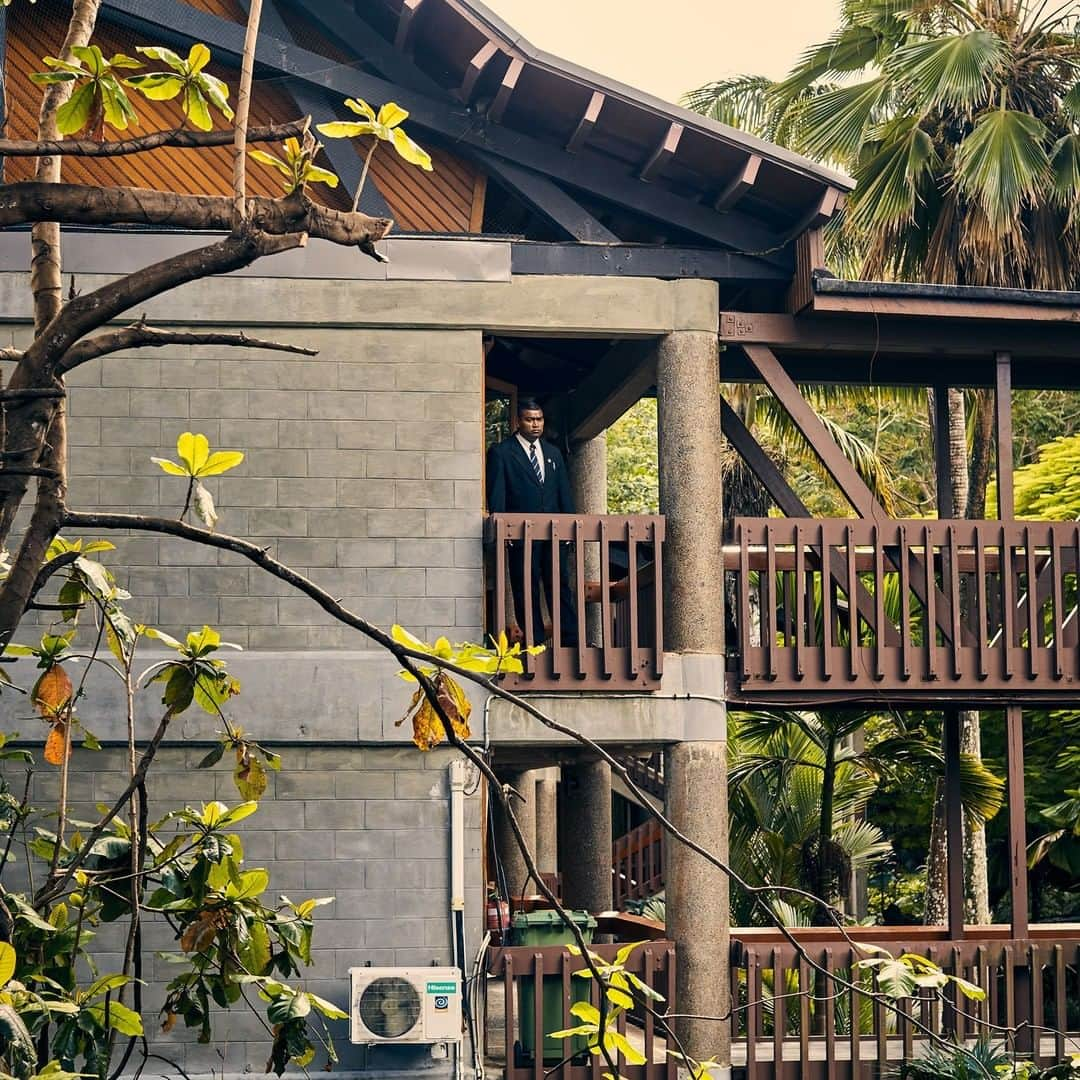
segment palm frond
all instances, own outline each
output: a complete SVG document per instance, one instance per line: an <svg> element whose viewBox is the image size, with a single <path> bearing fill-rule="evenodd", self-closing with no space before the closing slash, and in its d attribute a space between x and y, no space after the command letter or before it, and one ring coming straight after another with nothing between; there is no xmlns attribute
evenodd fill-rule
<svg viewBox="0 0 1080 1080"><path fill-rule="evenodd" d="M801 137L802 147L810 156L827 157L849 160L855 157L889 89L889 82L883 75L865 82L838 88L809 100L801 110L802 128Z"/></svg>
<svg viewBox="0 0 1080 1080"><path fill-rule="evenodd" d="M765 138L769 131L772 108L770 96L775 87L774 81L764 76L750 75L738 75L709 83L683 95L680 102L685 107L725 124Z"/></svg>
<svg viewBox="0 0 1080 1080"><path fill-rule="evenodd" d="M1006 54L1005 42L1000 36L984 29L976 29L964 34L950 35L913 42L893 51L884 62L885 77L907 86L924 116L939 105L968 109L985 101L994 74L998 71Z"/></svg>

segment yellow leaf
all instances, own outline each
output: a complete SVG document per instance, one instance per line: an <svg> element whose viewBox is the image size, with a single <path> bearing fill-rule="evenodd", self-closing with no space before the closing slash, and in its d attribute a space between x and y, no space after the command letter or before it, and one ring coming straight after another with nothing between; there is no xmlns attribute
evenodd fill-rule
<svg viewBox="0 0 1080 1080"><path fill-rule="evenodd" d="M376 116L374 109L365 101L359 98L353 99L344 99L344 105L355 113L363 116L371 122L375 122Z"/></svg>
<svg viewBox="0 0 1080 1080"><path fill-rule="evenodd" d="M198 471L200 477L218 475L238 466L244 459L244 453L239 451L218 451L208 457L208 458Z"/></svg>
<svg viewBox="0 0 1080 1080"><path fill-rule="evenodd" d="M394 128L391 133L392 141L396 151L404 160L421 168L426 171L433 171L433 165L429 154L416 143L400 128Z"/></svg>
<svg viewBox="0 0 1080 1080"><path fill-rule="evenodd" d="M391 635L394 641L401 645L420 651L431 652L431 646L417 638L404 628L398 624L394 624L391 629Z"/></svg>
<svg viewBox="0 0 1080 1080"><path fill-rule="evenodd" d="M159 465L160 468L168 474L178 476L189 476L189 472L171 460L157 457L151 457L151 461Z"/></svg>
<svg viewBox="0 0 1080 1080"><path fill-rule="evenodd" d="M371 123L365 121L361 122L333 121L316 125L320 134L330 138L350 138L366 136L373 134L374 129Z"/></svg>
<svg viewBox="0 0 1080 1080"><path fill-rule="evenodd" d="M187 62L192 73L196 73L204 68L209 61L211 56L210 51L205 44L197 43L191 46Z"/></svg>
<svg viewBox="0 0 1080 1080"><path fill-rule="evenodd" d="M177 444L177 453L183 463L187 465L190 473L194 475L205 465L209 454L209 444L205 435L185 432L178 437Z"/></svg>
<svg viewBox="0 0 1080 1080"><path fill-rule="evenodd" d="M394 128L405 120L409 114L405 109L393 102L388 102L381 107L377 116L377 123L381 124L389 128Z"/></svg>
<svg viewBox="0 0 1080 1080"><path fill-rule="evenodd" d="M5 985L11 978L15 972L17 958L15 949L9 944L5 942L0 942L0 986Z"/></svg>

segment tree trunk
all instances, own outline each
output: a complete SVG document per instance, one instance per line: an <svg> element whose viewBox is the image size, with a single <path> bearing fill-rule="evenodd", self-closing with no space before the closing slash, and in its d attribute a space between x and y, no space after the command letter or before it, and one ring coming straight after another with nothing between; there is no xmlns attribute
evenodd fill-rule
<svg viewBox="0 0 1080 1080"><path fill-rule="evenodd" d="M926 876L926 891L923 921L925 925L941 926L947 923L947 844L944 812L944 780L939 778L934 797Z"/></svg>
<svg viewBox="0 0 1080 1080"><path fill-rule="evenodd" d="M965 922L978 925L988 925L990 921L986 834L982 823L972 827L965 820L963 845L964 849L965 889ZM960 711L961 733L961 752L981 760L981 744L980 717L978 711Z"/></svg>

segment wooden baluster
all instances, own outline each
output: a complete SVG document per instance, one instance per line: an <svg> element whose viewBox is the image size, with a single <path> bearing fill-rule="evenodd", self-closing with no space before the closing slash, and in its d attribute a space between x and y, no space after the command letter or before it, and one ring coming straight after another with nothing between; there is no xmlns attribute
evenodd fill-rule
<svg viewBox="0 0 1080 1080"><path fill-rule="evenodd" d="M544 1080L544 1043L546 1034L544 1020L544 998L543 987L544 963L543 954L538 951L533 954L533 976L534 984L533 991L534 1013L533 1019L534 1035L534 1042L533 1080Z"/></svg>
<svg viewBox="0 0 1080 1080"><path fill-rule="evenodd" d="M951 620L950 624L952 644L953 678L958 679L962 677L962 666L961 649L963 629L963 619L960 598L960 570L956 528L950 524L947 528L947 538L949 550L948 568L949 582L949 595Z"/></svg>
<svg viewBox="0 0 1080 1080"><path fill-rule="evenodd" d="M824 986L825 1026L826 1075L827 1080L837 1080L838 1074L836 1048L835 997L833 983L833 949L827 946L824 950L824 966L827 973Z"/></svg>
<svg viewBox="0 0 1080 1080"><path fill-rule="evenodd" d="M1033 1028L1032 1037L1033 1051L1032 1058L1038 1066L1046 1063L1046 1056L1042 1051L1042 1029L1046 1026L1043 997L1043 974L1038 945L1030 944L1027 949L1030 992L1030 1012Z"/></svg>
<svg viewBox="0 0 1080 1080"><path fill-rule="evenodd" d="M606 516L600 518L599 529L600 550L601 622L603 636L601 658L601 670L603 678L610 679L613 673L612 664L612 646L613 630L611 600L610 559L610 541L608 520Z"/></svg>
<svg viewBox="0 0 1080 1080"><path fill-rule="evenodd" d="M504 949L502 954L503 960L504 1018L504 1039L506 1070L509 1077L514 1066L514 1047L517 1036L516 1027L513 961L513 954Z"/></svg>
<svg viewBox="0 0 1080 1080"><path fill-rule="evenodd" d="M967 1039L967 1027L965 1002L966 1000L958 984L954 982L952 986L952 1000L954 1023L954 1033L957 1041L962 1042ZM962 960L959 948L954 946L952 950L952 973L956 976L961 978L965 977L962 965Z"/></svg>
<svg viewBox="0 0 1080 1080"><path fill-rule="evenodd" d="M909 999L902 999L899 1004L901 1015L896 1019L901 1032L902 1059L905 1063L913 1059L913 1026L912 1021L913 1005Z"/></svg>
<svg viewBox="0 0 1080 1080"><path fill-rule="evenodd" d="M1004 648L1003 657L1003 672L1006 679L1012 678L1013 673L1014 621L1015 610L1014 603L1014 565L1011 539L1007 527L1003 525L1001 529L1002 595L1002 639Z"/></svg>
<svg viewBox="0 0 1080 1080"><path fill-rule="evenodd" d="M1005 1019L1005 1026L1010 1029L1014 1029L1016 1022L1016 1002L1015 998L1016 990L1015 962L1012 943L1007 943L1003 949L1004 971Z"/></svg>
<svg viewBox="0 0 1080 1080"><path fill-rule="evenodd" d="M906 526L900 525L900 534L899 586L901 609L901 628L902 674L905 679L911 678L911 654L912 644L910 563Z"/></svg>
<svg viewBox="0 0 1080 1080"><path fill-rule="evenodd" d="M794 641L796 678L802 679L804 675L803 647L807 636L805 599L806 581L804 555L804 538L802 526L796 522L795 527L794 597L795 607L795 632Z"/></svg>
<svg viewBox="0 0 1080 1080"><path fill-rule="evenodd" d="M654 632L655 654L654 672L657 679L661 678L663 674L664 644L663 623L663 543L665 535L665 522L663 518L654 518L652 523L654 562Z"/></svg>
<svg viewBox="0 0 1080 1080"><path fill-rule="evenodd" d="M664 959L664 968L666 975L666 984L663 992L666 1001L673 1003L676 999L676 956L673 944L667 949ZM678 1074L677 1059L672 1055L667 1055L667 1071L666 1080L677 1080ZM734 981L737 976L737 969L732 966L732 977Z"/></svg>
<svg viewBox="0 0 1080 1080"><path fill-rule="evenodd" d="M586 664L587 632L586 613L584 603L579 603L577 612L578 622L577 664L579 677L585 677L587 671ZM584 547L586 540L583 518L577 517L574 523L575 560L576 578L579 583L585 582L585 552ZM583 586L579 584L579 592L583 592Z"/></svg>
<svg viewBox="0 0 1080 1080"><path fill-rule="evenodd" d="M989 650L988 643L989 635L986 600L987 596L986 585L987 580L986 557L982 528L976 524L974 534L976 567L974 589L977 605L976 609L978 642L978 677L983 680L988 677L988 668Z"/></svg>
<svg viewBox="0 0 1080 1080"><path fill-rule="evenodd" d="M552 640L550 665L552 676L557 680L561 674L561 665L560 661L562 644L561 625L561 577L560 532L558 522L553 518L551 524L550 546L551 566L551 581L550 611L552 626ZM577 582L577 606L581 609L584 605L584 591L582 582Z"/></svg>
<svg viewBox="0 0 1080 1080"><path fill-rule="evenodd" d="M1064 671L1063 637L1064 611L1064 603L1062 582L1063 574L1063 560L1059 532L1054 524L1050 524L1051 552L1051 560L1050 571L1052 575L1053 633L1053 647L1054 677L1059 680L1063 677Z"/></svg>
<svg viewBox="0 0 1080 1080"><path fill-rule="evenodd" d="M851 1062L850 1071L851 1080L860 1080L861 1054L860 1007L863 998L854 987L858 979L853 962L858 958L854 950L851 950L847 969L851 972L853 987L848 993L848 999L850 1018L849 1049ZM875 547L877 539L875 535Z"/></svg>
<svg viewBox="0 0 1080 1080"><path fill-rule="evenodd" d="M924 556L926 583L926 641L928 650L927 669L930 680L938 679L937 663L937 634L936 603L937 587L935 571L934 546L929 525L923 527L923 536L925 548Z"/></svg>
<svg viewBox="0 0 1080 1080"><path fill-rule="evenodd" d="M507 537L507 525L502 515L494 515L495 535L494 569L495 573L494 592L492 600L492 611L493 619L492 634L497 640L506 630Z"/></svg>
<svg viewBox="0 0 1080 1080"><path fill-rule="evenodd" d="M888 1056L887 1023L884 1003L879 996L874 998L872 1011L875 1042L875 1050L877 1065L877 1076L881 1077L886 1075ZM880 987L876 973L873 977L873 988L880 996Z"/></svg>
<svg viewBox="0 0 1080 1080"><path fill-rule="evenodd" d="M793 575L791 571L785 570L781 572L782 594L782 607L784 616L782 630L782 642L785 648L789 648L793 645L794 629L793 592Z"/></svg>
<svg viewBox="0 0 1080 1080"><path fill-rule="evenodd" d="M771 960L773 975L773 1075L776 1080L784 1080L783 1046L786 1010L786 1005L783 973L784 967L782 950L774 947L772 951Z"/></svg>
<svg viewBox="0 0 1080 1080"><path fill-rule="evenodd" d="M857 596L856 549L853 528L848 524L846 532L847 576L846 584L848 608L849 658L849 680L854 682L859 676L859 619L856 596Z"/></svg>
<svg viewBox="0 0 1080 1080"><path fill-rule="evenodd" d="M761 982L756 949L748 948L746 952L746 988L747 994L746 1025L747 1031L746 1064L746 1080L758 1080L757 1046L760 1018L760 996Z"/></svg>
<svg viewBox="0 0 1080 1080"><path fill-rule="evenodd" d="M832 599L832 582L830 546L824 522L818 527L821 547L821 556L823 628L822 656L823 664L823 676L826 681L832 678L831 661L831 649L833 614Z"/></svg>
<svg viewBox="0 0 1080 1080"><path fill-rule="evenodd" d="M766 552L766 566L762 599L761 619L763 644L765 648L766 668L766 675L769 680L775 680L777 673L776 659L777 635L776 615L778 604L776 585L776 566L774 525L767 524L765 530Z"/></svg>
<svg viewBox="0 0 1080 1080"><path fill-rule="evenodd" d="M534 641L533 585L533 565L532 567L534 521L530 518L525 518L523 532L523 575L524 611L523 616L525 625L521 627L527 647L543 643ZM533 659L525 652L522 657L526 675L533 675Z"/></svg>
<svg viewBox="0 0 1080 1080"><path fill-rule="evenodd" d="M637 531L633 518L627 518L626 525L628 561L627 593L628 625L628 660L627 671L629 679L637 679L645 667L644 655L640 649L638 620L639 612L637 563Z"/></svg>
<svg viewBox="0 0 1080 1080"><path fill-rule="evenodd" d="M1066 1008L1066 969L1063 946L1059 943L1055 943L1052 948L1054 979L1055 1020L1054 1026L1055 1050L1055 1060L1063 1062L1065 1058L1065 1051L1066 1041L1065 1032L1068 1027L1068 1022Z"/></svg>
<svg viewBox="0 0 1080 1080"><path fill-rule="evenodd" d="M563 993L563 1002L562 1011L563 1015L561 1027L565 1029L577 1026L579 1020L570 1013L570 1008L573 1001L573 991L577 989L574 982L581 982L573 978L571 965L572 959L568 953L564 952L560 959L560 965ZM564 1055L569 1052L571 1043L567 1042L562 1042Z"/></svg>
<svg viewBox="0 0 1080 1080"><path fill-rule="evenodd" d="M799 990L799 1050L801 1066L801 1075L805 1077L807 1073L807 1064L810 1060L810 995L811 975L809 966L805 960L800 958L798 966Z"/></svg>
<svg viewBox="0 0 1080 1080"><path fill-rule="evenodd" d="M748 546L750 542L749 529L744 523L738 526L739 562L738 590L740 657L742 680L747 683L751 674L750 655L752 627L750 609L750 576Z"/></svg>
<svg viewBox="0 0 1080 1080"><path fill-rule="evenodd" d="M643 1018L644 1030L644 1055L647 1061L645 1069L649 1070L653 1063L655 1055L655 1022L652 1009L645 1009ZM655 966L654 945L647 943L642 950L642 969L640 977L647 987L653 988L654 983L654 972Z"/></svg>
<svg viewBox="0 0 1080 1080"><path fill-rule="evenodd" d="M1042 646L1041 618L1041 609L1038 602L1037 571L1035 553L1031 537L1031 530L1029 526L1024 526L1024 537L1027 583L1028 640L1028 677L1033 680L1037 677L1039 665L1037 661L1036 650Z"/></svg>
<svg viewBox="0 0 1080 1080"><path fill-rule="evenodd" d="M884 598L885 587L884 578L883 552L879 525L875 523L872 528L874 596L875 604L875 625L874 629L875 649L875 678L881 681L884 677L884 651L887 637ZM853 1068L853 1073L857 1073L857 1069Z"/></svg>

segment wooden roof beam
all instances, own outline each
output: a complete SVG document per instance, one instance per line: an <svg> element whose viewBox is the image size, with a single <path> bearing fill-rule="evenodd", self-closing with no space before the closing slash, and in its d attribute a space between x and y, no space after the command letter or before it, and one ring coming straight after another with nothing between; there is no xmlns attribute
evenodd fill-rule
<svg viewBox="0 0 1080 1080"><path fill-rule="evenodd" d="M794 240L805 232L815 229L819 229L827 223L842 204L842 193L834 188L827 188L816 203L792 226L784 236L782 242L786 244Z"/></svg>
<svg viewBox="0 0 1080 1080"><path fill-rule="evenodd" d="M568 397L566 409L568 438L571 443L585 441L600 435L638 401L655 384L655 341L646 339L620 342L604 355L593 370Z"/></svg>
<svg viewBox="0 0 1080 1080"><path fill-rule="evenodd" d="M762 159L759 155L750 155L744 164L726 186L722 189L713 202L713 208L719 212L724 212L735 206L752 188L756 182Z"/></svg>
<svg viewBox="0 0 1080 1080"><path fill-rule="evenodd" d="M496 123L500 123L524 67L524 61L518 57L513 57L505 73L487 114L489 119Z"/></svg>
<svg viewBox="0 0 1080 1080"><path fill-rule="evenodd" d="M605 95L599 91L593 91L588 104L573 134L567 143L565 148L568 153L577 153L583 148L596 124L605 100Z"/></svg>
<svg viewBox="0 0 1080 1080"><path fill-rule="evenodd" d="M424 0L403 0L394 37L394 47L400 51L407 51L411 46L412 36L415 29L415 16Z"/></svg>
<svg viewBox="0 0 1080 1080"><path fill-rule="evenodd" d="M475 91L476 86L484 70L500 50L494 41L489 40L474 54L467 67L461 85L457 92L457 97L465 103L469 103Z"/></svg>
<svg viewBox="0 0 1080 1080"><path fill-rule="evenodd" d="M663 169L676 152L684 129L683 125L673 121L669 126L662 141L653 152L639 173L639 178L647 182L652 181Z"/></svg>

